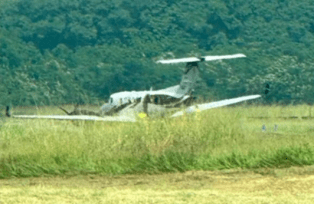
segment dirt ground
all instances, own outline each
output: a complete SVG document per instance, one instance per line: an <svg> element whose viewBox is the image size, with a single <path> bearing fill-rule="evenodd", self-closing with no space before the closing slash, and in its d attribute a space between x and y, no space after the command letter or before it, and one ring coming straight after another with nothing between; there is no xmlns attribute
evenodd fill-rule
<svg viewBox="0 0 314 204"><path fill-rule="evenodd" d="M92 175L69 177L16 178L0 180L0 203L107 203L255 203L314 203L314 167L305 167L303 168L294 168L275 170L264 169L255 171L231 170L233 171L194 171L183 173L178 173L155 175L137 175L115 176L112 177Z"/></svg>

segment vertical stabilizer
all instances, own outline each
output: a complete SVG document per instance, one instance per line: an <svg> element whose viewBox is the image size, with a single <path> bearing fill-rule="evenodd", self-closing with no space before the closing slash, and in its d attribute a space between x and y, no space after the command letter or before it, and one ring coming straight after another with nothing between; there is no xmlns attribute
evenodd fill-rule
<svg viewBox="0 0 314 204"><path fill-rule="evenodd" d="M185 93L186 94L192 91L195 87L196 83L199 78L199 72L198 63L196 62L188 62L186 65L182 78L181 82L180 83L180 87L181 91Z"/></svg>
<svg viewBox="0 0 314 204"><path fill-rule="evenodd" d="M209 61L228 59L241 58L246 57L245 55L240 53L240 54L213 56L193 57L177 59L163 60L158 60L157 63L165 64L186 63L187 63L186 66L181 82L179 86L170 87L170 88L163 90L174 92L179 95L190 93L194 88L198 79L199 75L198 62Z"/></svg>

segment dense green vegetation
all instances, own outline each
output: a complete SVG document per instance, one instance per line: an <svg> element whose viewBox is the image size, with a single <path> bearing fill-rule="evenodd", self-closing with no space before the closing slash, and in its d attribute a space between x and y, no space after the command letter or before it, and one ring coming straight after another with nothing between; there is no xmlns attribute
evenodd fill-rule
<svg viewBox="0 0 314 204"><path fill-rule="evenodd" d="M276 119L277 116L295 115L300 116L308 115L308 107L302 106L280 107L248 107L244 106L213 109L208 111L174 119L142 120L136 123L110 123L59 121L49 120L26 120L8 119L0 130L0 178L34 176L40 176L45 174L60 175L89 174L107 174L111 175L137 173L156 173L195 170L209 170L239 168L252 169L267 167L271 168L310 165L314 165L313 128L313 121L300 119L292 120ZM58 109L49 107L45 110L38 108L39 114L57 113ZM248 118L252 116L268 116L271 118L262 120ZM262 132L262 124L266 125L266 131ZM275 123L279 128L274 130ZM20 109L16 111L26 111Z"/></svg>
<svg viewBox="0 0 314 204"><path fill-rule="evenodd" d="M312 0L280 0L276 1L262 0L251 1L243 0L224 0L214 1L192 0L144 0L59 0L55 1L41 0L5 0L0 3L0 82L1 104L5 104L11 101L15 105L34 105L70 103L97 103L107 98L111 93L122 90L142 90L152 87L156 89L178 84L180 80L180 66L155 65L154 61L163 58L183 57L187 56L244 53L249 58L202 64L202 77L197 94L216 99L263 92L263 88L266 83L271 84L272 90L265 102L304 102L311 103L314 97L313 81L314 21L314 6Z"/></svg>

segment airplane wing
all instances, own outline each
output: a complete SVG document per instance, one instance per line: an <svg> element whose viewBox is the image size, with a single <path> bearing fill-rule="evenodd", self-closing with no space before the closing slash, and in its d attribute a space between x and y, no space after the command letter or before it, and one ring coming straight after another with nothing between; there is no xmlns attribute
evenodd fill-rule
<svg viewBox="0 0 314 204"><path fill-rule="evenodd" d="M78 115L74 116L68 115L11 115L8 117L23 119L44 119L63 120L67 120L88 121L102 121L123 122L136 122L136 118L134 117L127 116L123 115L117 116L108 116L100 117L96 116ZM182 111L178 111L170 117L175 117L182 116L185 112L187 113L191 113L205 110L229 105L238 103L243 101L255 99L261 97L261 95L249 95L251 96L247 96L230 99L214 102L191 106Z"/></svg>
<svg viewBox="0 0 314 204"><path fill-rule="evenodd" d="M229 105L238 103L244 101L255 99L261 97L261 95L249 95L251 96L246 96L230 99L223 100L215 102L213 102L197 105L191 106L182 111L179 111L172 115L171 117L176 117L181 116L185 113L191 113L199 111L202 111L214 108L216 108Z"/></svg>
<svg viewBox="0 0 314 204"><path fill-rule="evenodd" d="M185 58L178 59L162 60L157 61L157 63L166 64L183 63L192 62L209 61L219 60L226 59L242 58L247 56L243 54L232 54L234 55L229 55L211 56L206 56L198 58L197 57Z"/></svg>
<svg viewBox="0 0 314 204"><path fill-rule="evenodd" d="M63 120L68 120L87 121L103 121L122 122L136 122L136 119L131 117L123 116L110 116L100 117L94 116L78 115L74 116L66 115L13 115L10 117L14 118L27 119L44 119Z"/></svg>

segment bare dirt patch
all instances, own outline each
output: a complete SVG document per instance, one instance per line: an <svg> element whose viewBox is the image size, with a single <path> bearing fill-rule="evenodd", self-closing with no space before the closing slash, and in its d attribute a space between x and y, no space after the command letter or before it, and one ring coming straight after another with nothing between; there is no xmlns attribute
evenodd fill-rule
<svg viewBox="0 0 314 204"><path fill-rule="evenodd" d="M0 181L0 199L2 203L314 203L314 174L313 167L306 167L307 168L272 169L274 170L264 169L253 172L240 170L207 172L209 171L193 171L184 173L180 173L156 175L146 175L104 176L92 175L69 177L14 178Z"/></svg>

